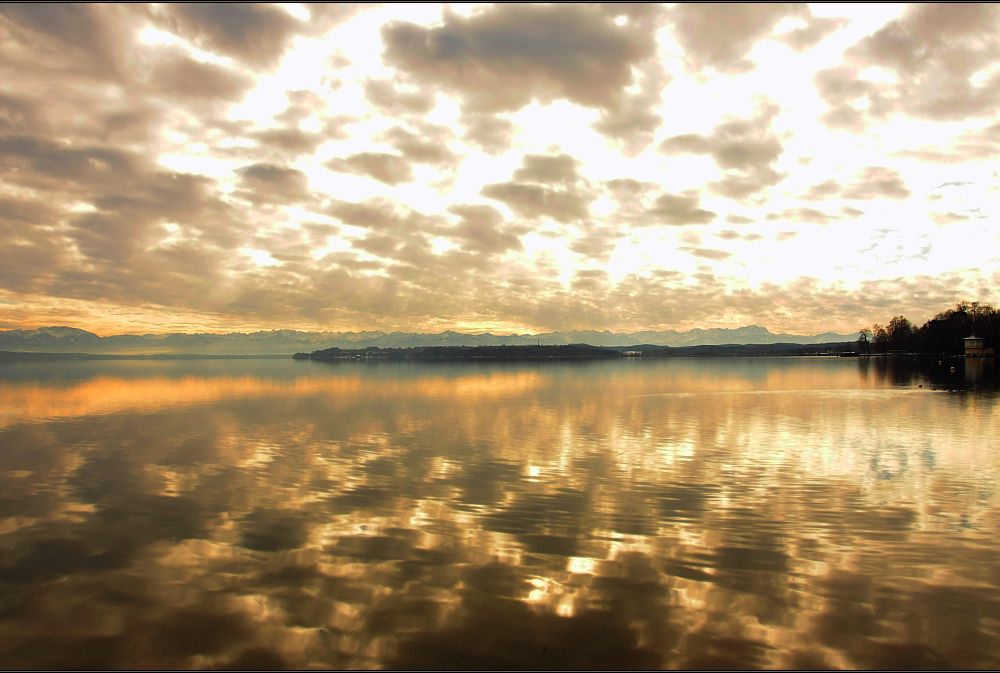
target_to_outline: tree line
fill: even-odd
[[[955,355],[964,353],[964,338],[973,335],[984,340],[984,346],[997,352],[1000,338],[1000,310],[988,303],[962,301],[953,308],[937,314],[918,329],[903,316],[893,317],[887,325],[877,324],[860,329],[857,345],[858,353],[864,355],[883,355],[911,353]]]

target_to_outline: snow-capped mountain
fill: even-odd
[[[672,346],[791,343],[808,344],[854,341],[858,335],[827,333],[811,336],[772,333],[763,327],[753,325],[734,329],[724,328],[633,332],[617,334],[609,331],[584,330],[520,335],[468,334],[450,331],[434,334],[371,331],[357,332],[309,332],[282,330],[220,334],[205,333],[193,334],[135,335],[127,334],[102,337],[84,330],[67,327],[46,327],[33,330],[0,330],[0,350],[31,352],[150,354],[158,353],[234,355],[259,354],[290,354],[332,348],[365,348],[371,346],[394,348],[433,346],[521,345],[538,343],[548,345],[581,343],[597,346],[627,346],[645,344]]]

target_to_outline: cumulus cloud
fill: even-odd
[[[382,112],[393,116],[406,114],[421,115],[430,112],[435,106],[435,97],[432,91],[420,90],[413,91],[400,90],[391,80],[368,78],[364,85],[364,91],[368,100]]]
[[[581,228],[582,234],[573,240],[569,245],[570,251],[596,262],[608,262],[613,256],[620,233],[617,228],[596,226],[590,223],[585,223]]]
[[[780,213],[768,213],[764,219],[768,221],[792,221],[802,223],[818,224],[825,225],[841,219],[837,216],[810,208],[794,208],[785,210]]]
[[[832,128],[841,128],[860,133],[895,111],[919,119],[942,121],[955,121],[975,117],[991,116],[1000,103],[1000,73],[989,69],[1000,55],[1000,11],[994,3],[917,3],[907,7],[899,18],[890,21],[876,32],[863,38],[844,53],[845,65],[821,71],[814,77],[817,90],[831,107],[822,120]],[[894,83],[875,82],[865,76],[864,69],[873,67],[891,73]]]
[[[128,9],[113,5],[93,3],[0,3],[0,23],[5,29],[4,61],[13,61],[24,74],[58,71],[79,76],[118,81],[122,80],[121,66],[130,43],[128,29],[131,24]],[[22,48],[16,51],[8,49],[16,44]]]
[[[768,99],[758,97],[756,114],[750,119],[732,118],[716,126],[710,135],[689,133],[669,137],[660,144],[659,149],[663,154],[672,155],[691,154],[709,156],[724,173],[723,179],[709,183],[715,193],[739,201],[781,182],[786,176],[777,172],[773,166],[783,152],[782,144],[771,128],[772,121],[780,113],[780,108]]]
[[[733,253],[715,249],[695,247],[686,246],[682,246],[677,249],[699,258],[715,261],[723,261],[731,257]]]
[[[480,193],[485,197],[502,202],[520,216],[532,219],[543,217],[549,217],[560,223],[567,223],[585,219],[589,214],[587,200],[573,192],[552,189],[538,185],[507,182],[484,185]]]
[[[755,233],[741,234],[734,230],[729,229],[716,232],[715,236],[725,241],[736,240],[756,241],[763,240],[763,236]]]
[[[334,159],[324,163],[325,167],[335,172],[350,173],[367,176],[385,184],[392,186],[413,181],[414,177],[410,164],[403,156],[394,154],[379,152],[362,152],[343,158]]]
[[[804,25],[776,35],[774,39],[787,45],[797,52],[807,51],[821,42],[828,36],[850,24],[850,20],[842,18],[828,17],[811,17]]]
[[[61,302],[126,311],[158,311],[164,324],[181,312],[212,324],[383,325],[408,329],[482,319],[511,321],[537,328],[620,326],[634,321],[675,325],[740,307],[781,321],[789,310],[803,323],[852,313],[858,287],[802,281],[769,284],[751,243],[808,223],[858,227],[864,200],[888,211],[909,197],[913,162],[959,163],[1000,158],[1000,124],[985,118],[995,96],[995,7],[910,9],[811,80],[826,107],[826,124],[861,131],[900,112],[926,120],[981,119],[945,140],[886,147],[884,166],[850,165],[850,137],[840,133],[845,167],[833,169],[822,142],[795,128],[813,160],[802,174],[820,176],[782,200],[779,164],[792,135],[777,132],[778,103],[762,97],[749,118],[722,117],[707,134],[677,127],[661,131],[671,79],[671,30],[697,79],[749,71],[752,48],[765,39],[806,51],[844,25],[844,20],[813,17],[806,6],[596,4],[581,5],[504,5],[474,9],[467,17],[448,11],[438,25],[385,24],[382,64],[328,50],[316,60],[325,72],[272,76],[292,49],[329,44],[314,38],[359,11],[352,5],[309,5],[307,22],[274,5],[0,5],[0,283],[0,301],[27,292],[47,306]],[[641,157],[631,178],[606,179],[616,162],[596,166],[593,132],[603,137],[601,151],[633,158],[655,143],[679,165],[692,155],[711,158],[720,174],[691,190],[672,185]],[[589,110],[579,146],[561,137],[525,145],[534,106],[561,100]],[[676,270],[640,268],[620,281],[604,267],[635,255],[653,257],[667,227],[674,227]],[[929,221],[959,226],[983,213],[948,200],[930,205]],[[710,269],[728,259],[756,279],[756,289],[731,290],[733,281]],[[516,152],[508,178],[458,173],[464,161],[503,164]],[[915,288],[889,282],[870,296],[883,303]],[[933,300],[950,299],[948,279],[927,279]],[[392,197],[360,201],[345,191],[357,185]],[[339,179],[322,169],[327,168],[406,189]],[[928,244],[904,252],[915,260],[933,258]],[[691,101],[669,101],[715,111],[698,92]],[[746,206],[728,215],[720,196]],[[825,233],[818,227],[800,227],[802,239]],[[424,197],[423,212],[404,204]]]
[[[814,17],[807,3],[678,3],[669,12],[677,41],[684,48],[690,70],[712,68],[723,74],[742,74],[755,70],[756,64],[748,57],[756,43],[772,37],[791,46],[797,51],[803,51],[814,46],[831,33],[847,24],[844,20]],[[791,31],[775,35],[775,29],[786,18],[799,19],[804,25]]]
[[[446,234],[443,217],[437,216],[429,216],[384,198],[376,198],[357,203],[338,200],[332,200],[322,209],[322,213],[336,218],[351,226],[380,231],[394,231],[401,234],[429,233]]]
[[[708,224],[717,218],[717,214],[699,207],[700,199],[696,193],[687,192],[679,195],[664,193],[658,196],[654,201],[651,208],[647,210],[648,224],[659,223],[677,226],[695,224],[699,225]]]
[[[323,141],[323,137],[319,134],[305,132],[297,128],[278,128],[256,132],[252,136],[263,145],[280,150],[291,155],[312,154]]]
[[[299,26],[299,22],[287,13],[276,7],[255,3],[179,3],[150,9],[150,15],[160,26],[194,42],[204,49],[230,56],[255,66],[272,66],[283,55]]]
[[[88,191],[96,188],[127,185],[146,168],[146,162],[134,153],[100,146],[78,146],[25,136],[0,136],[0,170],[8,182],[46,191],[58,189],[69,191],[79,190]]]
[[[658,184],[628,178],[609,180],[604,186],[617,207],[610,219],[614,222],[639,227],[664,225],[673,226],[698,225],[709,224],[717,218],[717,213],[700,208],[700,193],[696,190],[686,190],[678,194],[663,191],[654,197],[653,192],[658,190]]]
[[[507,226],[501,213],[491,206],[462,204],[450,207],[448,211],[460,217],[461,222],[454,230],[454,236],[460,240],[463,248],[472,251],[491,254],[522,250],[523,246],[518,234],[526,233],[526,228],[514,228]]]
[[[441,167],[448,167],[457,163],[458,158],[448,145],[448,141],[454,137],[454,133],[447,127],[425,123],[417,125],[420,133],[414,133],[401,126],[395,126],[390,129],[382,136],[383,140],[391,145],[405,157],[413,162]]]
[[[867,200],[882,199],[905,200],[912,194],[903,180],[898,170],[877,166],[868,166],[856,172],[851,182],[843,184],[832,178],[811,186],[799,198],[806,201],[821,201],[836,197],[852,200]]]
[[[583,220],[589,216],[589,205],[594,195],[577,183],[584,183],[576,170],[577,160],[567,154],[545,155],[526,154],[522,159],[522,166],[513,173],[514,181],[484,185],[480,193],[485,197],[502,202],[519,216],[531,219],[548,217],[562,224]]]
[[[233,100],[238,99],[249,90],[253,83],[251,79],[237,72],[214,64],[200,62],[184,55],[167,61],[156,68],[152,76],[152,84],[158,91],[176,98],[207,100],[216,99]]]
[[[892,153],[891,157],[914,159],[925,163],[948,164],[957,164],[975,161],[990,160],[1000,157],[1000,122],[982,128],[966,131],[957,135],[951,145],[945,147],[935,146],[898,150]]]
[[[846,186],[841,193],[842,198],[854,200],[892,199],[899,200],[906,200],[912,193],[906,186],[900,175],[899,171],[883,167],[870,166],[863,169],[855,175],[855,181],[851,184]]]
[[[452,91],[462,97],[464,107],[471,112],[517,111],[534,100],[547,102],[560,98],[588,107],[613,108],[621,91],[632,83],[632,67],[654,55],[654,40],[648,32],[629,25],[619,26],[608,16],[592,7],[569,4],[543,5],[502,4],[466,18],[447,12],[442,25],[430,28],[397,20],[383,27],[384,61],[425,84]]]
[[[466,128],[462,136],[463,140],[477,147],[493,157],[511,149],[516,130],[514,123],[509,119],[500,115],[488,114],[466,114],[463,118]]]
[[[937,224],[943,226],[959,222],[969,221],[973,219],[971,215],[965,214],[961,214],[950,211],[942,213],[932,213],[930,216],[931,220]]]
[[[289,204],[308,200],[310,196],[308,186],[308,178],[301,170],[264,163],[258,163],[240,168],[236,172],[241,178],[243,189],[238,193],[255,205],[278,204]]]
[[[567,154],[551,155],[544,155],[526,154],[522,160],[524,164],[513,173],[513,178],[518,181],[523,181],[547,184],[559,184],[572,185],[582,178],[576,169],[579,162],[573,157]]]

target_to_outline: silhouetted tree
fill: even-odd
[[[863,353],[870,356],[870,347],[872,335],[872,331],[869,327],[864,327],[859,330],[858,347],[858,351],[859,355]]]
[[[873,338],[873,342],[877,354],[886,355],[888,348],[888,333],[882,325],[875,323],[872,328]]]
[[[890,348],[897,354],[910,344],[910,339],[913,328],[910,322],[904,316],[895,316],[890,322],[887,332]]]

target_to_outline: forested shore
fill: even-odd
[[[861,355],[887,355],[904,353],[950,355],[961,355],[965,352],[964,339],[970,336],[975,336],[983,340],[985,350],[995,353],[998,349],[998,339],[1000,335],[1000,310],[988,303],[962,301],[953,308],[937,314],[918,328],[902,315],[893,317],[886,326],[878,323],[860,329],[856,352]]]

